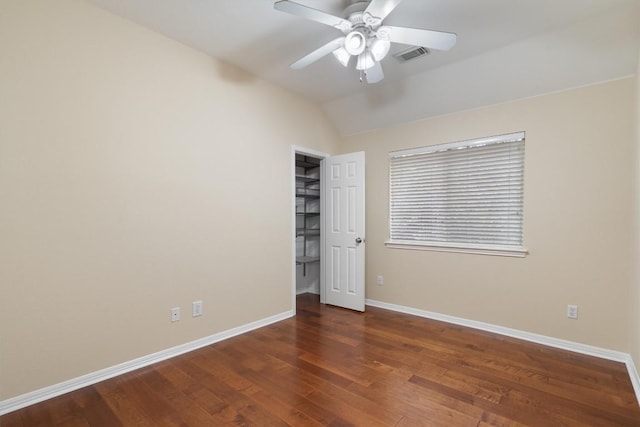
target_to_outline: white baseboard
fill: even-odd
[[[370,306],[417,316],[449,323],[481,330],[561,349],[622,363],[626,365],[635,393],[637,399],[640,405],[640,377],[631,356],[627,353],[606,349],[575,342],[555,338],[496,325],[485,323],[404,306],[367,299],[365,303]]]
[[[47,387],[2,401],[0,401],[0,416],[25,407],[105,380],[206,346],[294,316],[294,311],[288,311],[283,313],[225,331],[194,341],[145,356]],[[459,325],[503,335],[609,360],[625,363],[637,398],[640,404],[640,376],[630,355],[626,353],[605,349],[495,325],[437,313],[368,299],[366,305]]]
[[[635,393],[637,399],[640,405],[640,376],[637,370],[633,360],[631,356],[627,354],[627,359],[625,362]]]
[[[197,349],[268,325],[295,316],[294,311],[289,311],[234,328],[200,339],[142,357],[56,384],[5,400],[0,402],[0,416],[25,407],[108,379]]]
[[[320,293],[316,286],[311,285],[306,288],[302,289],[297,289],[296,294],[296,295],[307,294],[305,293],[317,294],[319,295]]]

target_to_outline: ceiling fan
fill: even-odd
[[[383,25],[383,21],[402,0],[375,0],[365,1],[355,0],[344,11],[342,18],[289,0],[281,0],[274,3],[275,9],[331,26],[341,31],[344,35],[331,41],[290,65],[291,69],[302,69],[332,52],[343,66],[347,67],[352,57],[357,57],[356,69],[365,75],[368,83],[377,83],[385,77],[380,62],[389,52],[391,42],[445,51],[451,49],[456,44],[456,35],[451,33],[412,28]]]

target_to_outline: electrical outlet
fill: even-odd
[[[384,279],[383,275],[378,275],[377,278],[377,284],[378,286],[382,286],[384,283]]]
[[[179,321],[180,319],[180,307],[175,307],[171,309],[171,321],[174,322]]]
[[[203,312],[203,302],[201,301],[193,301],[192,304],[192,317],[195,317],[202,316]]]
[[[578,306],[576,305],[568,305],[567,308],[567,316],[568,318],[577,319],[578,317]]]

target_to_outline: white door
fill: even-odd
[[[325,276],[325,303],[364,312],[365,276],[365,213],[364,206],[365,152],[347,154],[325,158],[324,182],[325,200],[324,206],[325,230],[324,262]]]

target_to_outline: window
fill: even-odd
[[[390,153],[390,240],[386,243],[389,247],[477,253],[512,256],[524,256],[527,252],[523,245],[523,190],[525,134],[521,132],[512,134],[399,151]]]

